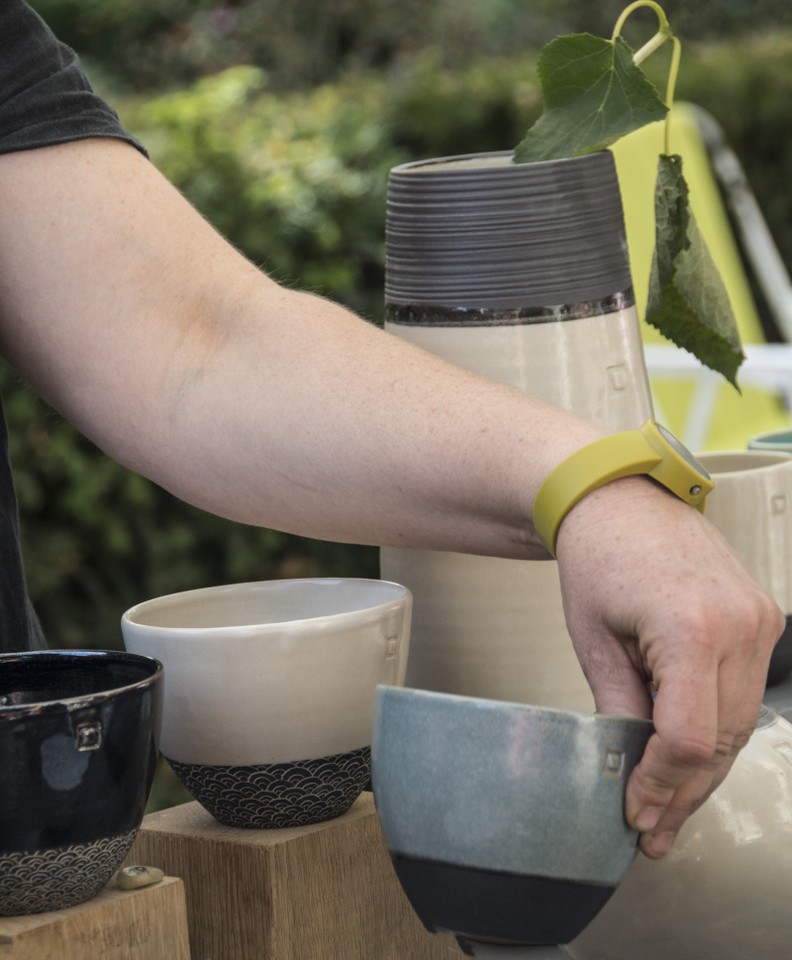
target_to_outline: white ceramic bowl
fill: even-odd
[[[749,743],[740,754],[726,780],[684,826],[669,854],[661,862],[638,856],[612,898],[580,936],[563,949],[572,960],[787,960],[792,954],[792,725],[766,707]]]
[[[774,686],[785,680],[792,670],[792,455],[781,450],[753,449],[737,451],[709,451],[697,455],[716,483],[707,499],[705,515],[721,532],[741,558],[746,567],[774,598],[786,616],[786,627],[773,652],[768,672],[767,685]]]
[[[625,781],[642,754],[653,727],[649,721],[582,713],[417,690],[382,687],[378,692],[372,746],[372,777],[376,807],[398,877],[418,916],[429,930],[454,932],[462,942],[481,941],[517,944],[552,944],[571,941],[603,906],[635,857],[637,837],[624,820]]]
[[[125,612],[120,623],[127,650],[156,657],[166,668],[161,750],[190,791],[221,822],[236,826],[292,826],[324,820],[344,812],[368,783],[370,772],[370,742],[376,684],[402,684],[405,677],[412,597],[404,586],[380,580],[316,578],[236,584],[190,591],[149,600]]]

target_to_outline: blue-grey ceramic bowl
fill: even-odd
[[[82,651],[41,651],[0,655],[0,916],[31,914],[65,908],[89,900],[101,890],[123,862],[142,821],[156,763],[160,722],[163,669],[155,659],[122,652]]]
[[[372,779],[376,807],[396,873],[416,913],[429,931],[452,931],[462,941],[483,941],[502,944],[560,944],[572,940],[604,906],[633,860],[637,850],[637,837],[624,818],[624,796],[627,777],[639,760],[653,729],[650,721],[568,711],[404,688],[378,687],[372,745]]]

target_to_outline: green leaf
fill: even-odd
[[[655,195],[656,239],[649,288],[646,321],[678,346],[694,354],[701,363],[721,374],[739,390],[736,378],[739,367],[745,358],[741,347],[738,328],[725,287],[688,206],[688,188],[683,175],[681,157],[664,155],[659,158]]]
[[[538,63],[538,72],[544,98],[544,111],[514,152],[515,162],[529,162],[571,157],[602,150],[623,136],[647,124],[665,117],[667,109],[655,88],[633,61],[633,50],[620,36],[612,41],[585,34],[557,37],[543,48]]]

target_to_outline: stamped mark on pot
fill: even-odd
[[[632,383],[631,379],[628,374],[624,364],[616,364],[608,367],[607,372],[610,389],[614,392],[622,392]]]
[[[385,659],[389,660],[393,659],[398,655],[399,639],[398,635],[394,636],[387,636],[385,639]]]
[[[618,778],[623,774],[625,763],[625,756],[624,752],[616,749],[608,749],[605,751],[602,768],[602,774],[609,777]]]
[[[84,722],[77,725],[75,732],[75,741],[77,750],[81,752],[97,750],[101,747],[102,741],[102,726],[101,722],[96,721],[94,722]]]

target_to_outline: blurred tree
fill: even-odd
[[[459,66],[481,56],[508,56],[539,47],[559,33],[585,31],[608,37],[626,0],[420,0],[136,0],[30,0],[63,40],[77,49],[106,86],[136,90],[166,89],[235,65],[254,65],[267,70],[271,89],[296,89],[330,81],[352,69],[395,67],[430,49],[444,66]],[[792,23],[792,5],[786,0],[665,0],[664,7],[677,34],[692,41],[771,30]],[[628,33],[641,37],[654,28],[654,14],[646,9],[631,19]]]

